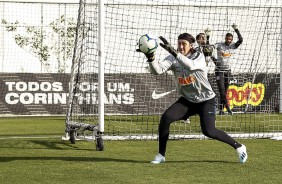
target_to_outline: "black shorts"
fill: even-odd
[[[189,101],[185,98],[184,97],[180,97],[177,101],[168,108],[164,113],[165,114],[170,117],[173,121],[184,120],[185,120],[191,116],[198,114],[200,117],[202,123],[202,121],[206,122],[215,121],[216,112],[215,99],[215,98],[202,102],[198,103],[194,103]]]

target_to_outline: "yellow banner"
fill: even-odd
[[[252,84],[251,82],[247,82],[241,87],[234,85],[230,85],[227,91],[226,96],[228,102],[231,109],[235,106],[241,106],[247,104],[254,105],[252,106],[257,106],[261,103],[264,98],[265,92],[265,88],[264,84],[260,83],[256,84]]]

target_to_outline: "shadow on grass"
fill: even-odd
[[[237,163],[236,164],[240,162],[231,161],[217,160],[192,160],[182,161],[178,160],[180,161],[166,161],[166,163],[184,163],[182,162],[191,163],[222,163],[233,164]]]
[[[22,161],[52,161],[56,160],[60,161],[77,162],[110,162],[129,163],[149,163],[150,165],[150,161],[126,159],[112,158],[92,157],[0,157],[0,162]],[[182,161],[178,160],[180,161],[167,161],[166,164],[168,164],[173,163],[171,164],[178,163],[212,163],[216,164],[220,163],[231,164],[238,164],[238,162],[225,161],[213,160],[188,160]],[[156,164],[159,165],[163,165],[161,164]]]
[[[148,163],[148,161],[142,161],[126,159],[110,158],[92,157],[0,157],[0,162],[4,162],[19,161],[52,161],[56,160],[61,161],[80,162],[110,162],[133,163]]]
[[[46,149],[64,150],[69,150],[71,148],[75,148],[77,150],[90,150],[90,149],[78,149],[78,147],[73,144],[72,144],[68,141],[60,142],[56,141],[56,142],[40,140],[33,140],[29,142],[45,147],[43,148]],[[94,149],[91,149],[91,151],[92,150]]]
[[[93,147],[89,148],[80,148],[74,144],[71,144],[70,141],[62,141],[38,140],[29,140],[29,142],[35,145],[39,145],[38,147],[30,146],[25,146],[18,144],[7,144],[3,145],[3,143],[0,147],[0,149],[7,148],[12,148],[17,149],[17,148],[22,150],[23,149],[27,150],[32,149],[42,150],[46,149],[51,150],[77,150],[88,151],[92,151],[96,149],[95,145],[93,142]]]

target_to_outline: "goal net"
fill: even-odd
[[[176,48],[177,35],[187,32],[195,36],[209,27],[212,31],[210,38],[211,44],[224,41],[225,34],[229,32],[234,35],[234,43],[238,38],[231,25],[236,22],[243,38],[243,42],[232,57],[232,75],[227,93],[228,103],[234,112],[233,116],[227,115],[217,116],[216,126],[237,138],[267,138],[281,136],[282,130],[282,119],[279,114],[280,94],[281,31],[281,18],[282,11],[280,2],[276,1],[223,0],[215,1],[208,0],[192,1],[166,0],[145,0],[141,1],[117,0],[106,0],[104,6],[104,53],[105,91],[103,95],[105,100],[104,139],[157,139],[159,119],[162,113],[174,102],[179,98],[173,76],[170,72],[160,75],[152,75],[148,69],[148,64],[144,55],[136,52],[138,39],[146,33],[164,37]],[[66,121],[66,126],[83,132],[88,129],[93,130],[98,121],[98,72],[99,53],[98,45],[99,17],[98,0],[80,0],[76,39],[71,77],[68,114]],[[204,138],[199,125],[199,116],[190,117],[190,123],[176,122],[170,126],[170,139]],[[219,94],[214,72],[215,65],[209,62],[209,79],[216,94],[217,106],[219,106]],[[159,47],[156,52],[156,59],[163,59],[168,53]]]

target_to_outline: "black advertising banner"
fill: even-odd
[[[66,113],[68,100],[70,74],[57,74],[7,73],[0,73],[0,114],[27,115],[34,115],[38,114],[45,115],[51,114],[53,115]],[[112,114],[160,114],[172,103],[179,97],[176,90],[176,85],[172,75],[165,74],[156,76],[149,74],[140,74],[105,74],[105,113]],[[249,106],[248,111],[264,111],[271,112],[278,111],[279,103],[279,74],[257,74],[253,84],[252,81],[252,75],[242,74],[244,75],[234,75],[226,95],[231,108],[235,111],[242,111],[248,103]],[[93,79],[89,82],[82,83],[77,87],[84,93],[80,97],[79,101],[82,105],[97,106],[98,102],[98,85],[97,76],[93,75]],[[218,92],[214,75],[209,75],[210,81],[218,97]]]
[[[0,88],[1,86],[0,94],[1,106],[0,106],[2,114],[21,114],[25,115],[40,114],[65,114],[66,110],[67,99],[68,93],[68,84],[69,76],[60,74],[42,74],[20,73],[12,74],[14,73],[7,73],[3,74],[0,74]]]

